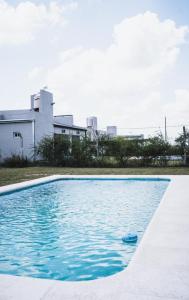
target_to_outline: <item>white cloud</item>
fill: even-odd
[[[69,111],[81,116],[81,119],[90,114],[95,114],[103,120],[109,120],[110,123],[114,123],[121,127],[135,124],[137,123],[154,122],[154,118],[159,118],[161,111],[158,107],[162,104],[159,90],[161,81],[165,73],[175,65],[181,46],[185,41],[188,30],[186,26],[177,27],[173,20],[169,20],[161,21],[155,13],[147,12],[124,20],[119,24],[115,26],[113,34],[113,40],[110,46],[106,50],[96,49],[81,49],[83,48],[71,49],[62,53],[59,65],[49,70],[48,75],[47,84],[55,92],[57,110],[62,112],[65,106]],[[152,111],[157,108],[159,111]],[[104,126],[104,122],[100,123]]]
[[[42,67],[34,67],[28,74],[28,79],[31,80],[39,79],[39,76],[41,76],[43,72],[44,71]]]
[[[71,2],[65,6],[61,5],[56,2],[52,1],[48,4],[35,4],[31,1],[21,2],[16,6],[11,5],[4,0],[0,0],[0,45],[13,44],[19,44],[26,43],[34,39],[37,33],[41,30],[50,26],[60,26],[65,25],[66,21],[64,17],[65,10],[72,10],[77,8],[77,2]]]

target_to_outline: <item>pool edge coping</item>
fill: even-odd
[[[51,176],[47,176],[35,179],[29,180],[22,182],[11,184],[3,186],[0,186],[0,196],[4,195],[5,194],[10,193],[24,189],[30,188],[30,187],[39,185],[63,179],[87,179],[91,179],[95,180],[102,179],[115,180],[113,179],[122,180],[126,179],[133,180],[143,180],[149,179],[160,180],[171,181],[171,178],[175,176],[169,175],[166,176],[162,175],[49,175]]]

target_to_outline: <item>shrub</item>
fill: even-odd
[[[27,157],[20,156],[18,155],[14,155],[14,154],[10,157],[8,157],[4,160],[3,165],[3,166],[13,168],[18,168],[27,167],[29,165],[29,161],[28,161]]]

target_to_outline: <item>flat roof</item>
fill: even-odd
[[[87,129],[83,127],[72,125],[63,124],[63,123],[54,122],[53,125],[56,127],[65,128],[70,129],[74,129],[78,130],[87,131]]]
[[[9,120],[0,120],[0,124],[15,123],[28,123],[33,121],[33,119],[11,119]]]
[[[60,117],[73,116],[73,114],[68,114],[64,115],[56,115],[53,117]]]

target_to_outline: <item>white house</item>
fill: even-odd
[[[1,161],[10,156],[14,154],[24,156],[26,156],[30,159],[34,159],[34,150],[35,146],[39,143],[42,138],[46,136],[52,136],[55,134],[61,134],[65,135],[71,139],[79,139],[84,136],[86,136],[87,129],[79,126],[75,126],[73,122],[73,116],[69,115],[53,116],[53,94],[42,88],[39,93],[31,96],[31,108],[27,110],[14,110],[0,111],[0,159]]]

